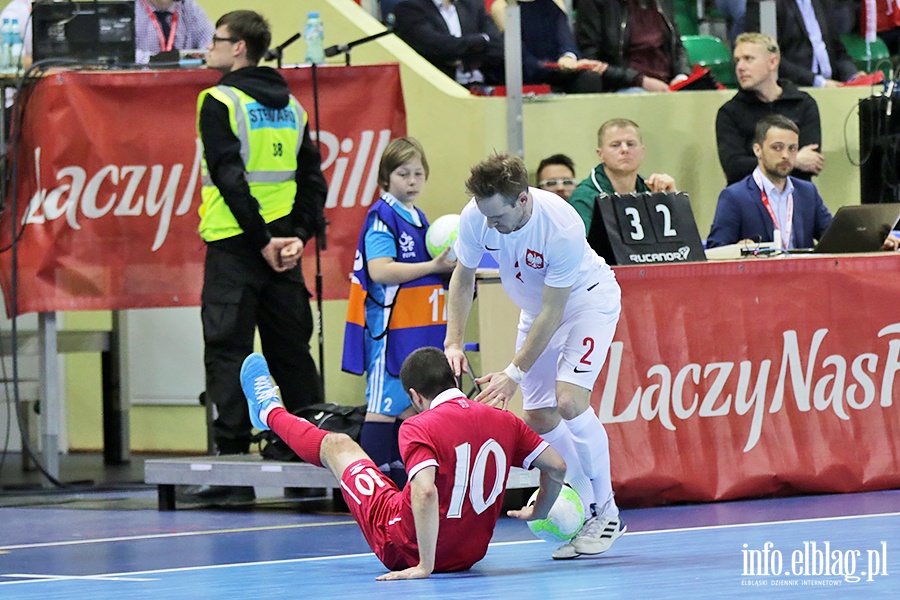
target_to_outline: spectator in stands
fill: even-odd
[[[781,50],[779,76],[802,86],[835,87],[840,83],[848,81],[860,73],[840,39],[834,24],[834,8],[832,0],[776,0],[777,37]],[[760,25],[759,0],[748,0],[745,27],[746,32],[758,32]]]
[[[835,32],[839,35],[850,33],[856,30],[858,22],[860,18],[860,0],[834,0],[833,9],[833,21],[836,27]],[[867,0],[863,0],[861,4],[865,4]],[[878,0],[882,2],[885,0]]]
[[[8,19],[11,24],[14,19],[17,21],[19,35],[23,41],[22,57],[17,56],[11,57],[16,63],[21,65],[23,69],[27,69],[32,64],[32,25],[31,20],[32,0],[11,0],[0,13],[0,23]]]
[[[486,11],[483,0],[404,0],[394,7],[395,23],[395,33],[415,50],[442,71],[462,85],[481,84],[502,84],[504,79],[503,50],[502,34]]]
[[[627,80],[604,82],[615,73],[607,74],[608,65],[601,61],[579,58],[576,44],[562,0],[519,0],[521,27],[523,83],[527,85],[543,84],[549,85],[556,91],[567,93],[588,93],[620,88],[628,85]],[[506,5],[506,0],[495,0],[491,6],[491,15],[499,28],[503,30]]]
[[[575,30],[577,44],[584,57],[608,63],[607,81],[625,81],[628,91],[640,89],[652,92],[668,92],[670,85],[687,78],[692,68],[675,22],[673,0],[581,0],[579,4]]]
[[[895,0],[863,0],[861,7],[860,20],[860,33],[867,39],[875,39],[869,36],[876,35],[883,40],[891,55],[897,55],[900,51],[900,9]],[[875,17],[870,24],[867,17],[873,12]],[[877,64],[875,68],[883,66]],[[889,67],[891,65],[882,65]]]
[[[614,118],[603,123],[598,131],[598,147],[596,151],[601,163],[594,168],[589,177],[580,182],[568,200],[584,221],[586,233],[590,231],[595,201],[604,194],[626,194],[634,192],[677,192],[675,180],[669,175],[655,173],[645,179],[637,173],[644,159],[644,146],[639,126],[632,120],[621,118]]]
[[[796,157],[792,176],[807,180],[820,173],[824,165],[824,158],[820,151],[821,137],[820,115],[816,102],[808,93],[799,90],[791,81],[777,79],[780,56],[777,42],[768,35],[757,33],[744,33],[737,38],[734,53],[738,81],[741,89],[719,109],[716,120],[716,135],[719,159],[729,185],[743,179],[755,169],[758,161],[754,153],[756,123],[766,115],[779,114],[788,117],[799,127],[800,148]]]
[[[209,45],[215,32],[215,28],[204,10],[196,0],[137,0],[135,4],[135,39],[137,63],[147,63],[151,56],[164,52],[176,50],[204,50]],[[173,60],[177,62],[178,57],[174,55]]]
[[[564,199],[568,200],[574,189],[576,184],[574,163],[571,158],[563,154],[554,154],[542,160],[539,165],[536,172],[536,179],[538,187],[556,194]]]
[[[721,192],[706,247],[711,248],[741,242],[756,243],[780,241],[780,249],[813,247],[813,239],[819,239],[833,219],[813,183],[790,177],[799,149],[799,130],[796,124],[787,117],[775,114],[761,119],[755,130],[753,150],[757,160],[757,166],[750,175],[727,187]]]
[[[744,32],[744,25],[746,9],[746,0],[715,0],[715,5],[725,18],[728,24],[728,31],[727,35],[729,42],[733,45],[738,35]]]

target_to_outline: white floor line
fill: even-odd
[[[102,579],[194,571],[266,565],[292,564],[310,562],[329,561],[363,557],[375,557],[371,552],[363,553],[291,559],[183,567],[133,572],[102,574],[82,577],[88,579]],[[625,537],[640,535],[663,534],[678,532],[687,532],[786,524],[803,523],[900,516],[898,512],[876,514],[813,518],[782,521],[705,526],[689,528],[666,529],[636,532],[628,532]],[[39,575],[0,575],[0,577],[32,577],[33,579],[16,581],[0,582],[0,586],[22,584],[71,578],[67,576],[43,576],[48,579],[36,579]],[[542,540],[526,540],[491,543],[490,546],[505,546],[538,543]],[[133,538],[119,538],[115,541],[130,539],[148,539],[170,537],[176,537],[183,534],[165,534],[150,536],[137,536]],[[256,528],[231,530],[219,530],[211,533],[234,532],[256,530],[262,531],[275,528],[260,527]],[[91,542],[89,539],[71,544]],[[281,530],[296,526],[282,526]],[[192,536],[202,532],[190,532]]]

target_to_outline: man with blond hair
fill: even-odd
[[[586,179],[582,180],[567,199],[584,221],[586,234],[590,233],[595,203],[599,197],[604,195],[649,192],[677,192],[675,180],[668,174],[652,174],[645,179],[638,174],[644,158],[645,150],[640,129],[637,123],[629,119],[617,118],[603,122],[598,131],[598,145],[596,152],[600,162]]]
[[[719,159],[729,185],[741,180],[756,168],[758,162],[753,150],[756,125],[761,118],[774,114],[783,115],[796,123],[799,129],[799,147],[793,177],[808,180],[820,173],[824,165],[824,159],[821,153],[821,128],[819,112],[816,102],[810,95],[800,90],[790,81],[778,79],[780,52],[778,44],[772,37],[759,33],[743,33],[736,39],[734,51],[735,67],[740,89],[737,94],[719,109],[716,121],[716,135]]]

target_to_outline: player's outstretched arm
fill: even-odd
[[[439,528],[439,505],[438,494],[435,482],[436,467],[427,467],[416,473],[412,480],[407,484],[411,486],[411,500],[420,558],[419,564],[401,571],[395,571],[376,577],[378,581],[428,578],[433,571],[435,562],[436,546]]]
[[[533,462],[533,466],[537,467],[540,471],[539,491],[534,503],[526,506],[521,509],[508,511],[508,516],[525,520],[533,520],[546,518],[558,495],[564,482],[566,471],[566,463],[560,454],[549,445]]]
[[[557,288],[545,285],[542,294],[542,307],[534,321],[522,346],[511,362],[508,370],[484,375],[475,381],[482,386],[481,392],[475,397],[475,401],[506,410],[508,404],[521,380],[522,374],[530,369],[547,346],[550,340],[559,327],[572,287]],[[519,370],[519,376],[515,378],[510,375]]]
[[[467,365],[467,360],[463,351],[464,337],[466,325],[473,302],[476,270],[468,268],[458,261],[451,277],[447,298],[447,329],[444,344],[445,353],[455,376],[460,377],[462,373],[468,372]]]

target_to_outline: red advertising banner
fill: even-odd
[[[198,235],[201,149],[196,138],[196,99],[201,90],[216,83],[220,75],[212,70],[115,73],[67,72],[47,76],[35,84],[26,105],[17,159],[15,196],[17,231],[18,313],[64,310],[94,310],[199,305],[205,245]],[[381,153],[390,138],[406,134],[405,115],[398,65],[320,68],[317,72],[323,170],[330,184],[325,216],[329,221],[327,249],[321,254],[324,299],[347,298],[354,253],[366,210],[377,197],[377,168]],[[11,210],[5,210],[0,225],[0,280],[11,315]],[[311,68],[283,70],[295,96],[309,113],[312,132],[315,126]],[[304,255],[304,270],[311,286],[316,268],[312,243]]]
[[[624,504],[657,504],[685,501],[706,501],[779,494],[862,491],[900,487],[900,409],[895,401],[900,392],[900,255],[857,256],[781,259],[616,268],[623,292],[623,312],[607,364],[591,398],[608,430],[616,496]]]

